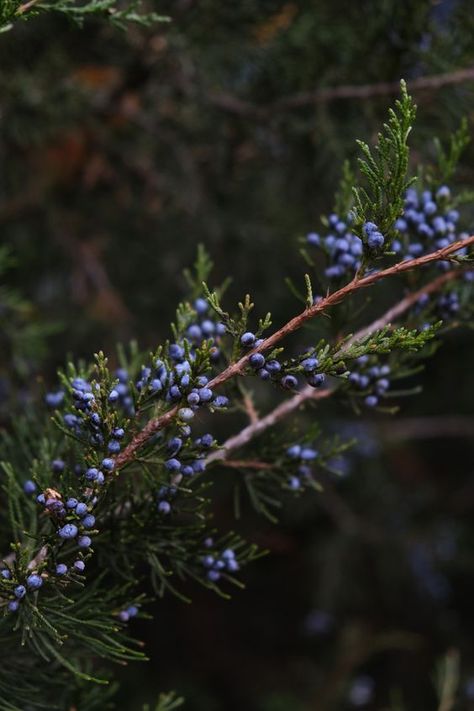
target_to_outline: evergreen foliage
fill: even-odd
[[[371,148],[367,141],[357,142],[362,157],[344,166],[334,212],[321,219],[322,231],[307,234],[302,251],[307,272],[290,281],[288,319],[278,326],[265,306],[245,293],[235,306],[228,279],[216,287],[212,260],[201,245],[193,268],[185,271],[186,292],[169,331],[152,350],[141,350],[135,342],[106,354],[99,348],[93,358],[72,357],[56,377],[50,374],[30,387],[27,408],[18,407],[19,395],[39,369],[55,329],[29,323],[31,305],[15,289],[3,287],[0,292],[6,357],[2,355],[13,397],[5,398],[0,448],[2,499],[0,514],[1,565],[0,576],[0,710],[120,708],[119,664],[147,664],[147,653],[135,632],[136,623],[151,620],[165,594],[190,603],[194,584],[226,599],[244,585],[248,566],[266,555],[266,546],[257,544],[241,522],[256,514],[273,522],[297,500],[330,500],[337,474],[363,441],[322,415],[326,404],[355,418],[376,411],[382,416],[396,413],[408,397],[420,392],[425,364],[452,330],[472,326],[473,238],[466,230],[470,195],[453,184],[456,166],[469,142],[469,127],[463,121],[444,149],[442,140],[425,167],[410,159],[408,141],[415,117],[415,105],[402,80],[401,93]],[[85,3],[35,3],[33,11],[59,10],[80,21],[89,12],[108,13],[115,24],[155,22],[156,15],[136,15],[136,3],[119,10],[112,1]],[[439,668],[438,696],[440,701],[457,692],[460,660],[449,653]],[[232,489],[236,521],[223,521],[219,514],[219,485],[225,477]],[[184,704],[180,690],[160,695],[155,711],[170,711]],[[0,250],[0,275],[5,279],[11,264],[10,250]],[[18,16],[18,2],[2,7],[4,26]],[[361,679],[352,697],[370,692],[370,683]],[[367,295],[374,293],[387,303],[375,310]],[[262,416],[255,414],[275,400],[279,404]],[[404,639],[388,642],[403,647]]]

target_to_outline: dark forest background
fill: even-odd
[[[390,86],[358,96],[333,98],[331,88],[412,81],[419,112],[412,153],[413,169],[434,155],[433,135],[446,140],[465,115],[474,131],[474,11],[472,0],[257,1],[163,0],[157,9],[172,22],[121,33],[100,20],[80,28],[52,13],[20,24],[0,37],[0,231],[15,260],[6,281],[24,295],[20,333],[13,342],[16,370],[12,380],[9,352],[0,352],[3,418],[9,407],[24,407],[40,376],[53,383],[55,370],[71,354],[87,357],[100,348],[113,355],[116,342],[136,338],[144,348],[165,339],[184,286],[181,270],[193,263],[198,243],[204,244],[215,262],[215,283],[230,275],[229,302],[249,290],[262,311],[271,309],[278,324],[295,310],[284,279],[302,274],[298,237],[319,226],[319,216],[331,210],[344,159],[354,160],[356,137],[372,141],[394,93]],[[192,606],[168,597],[156,607],[156,620],[136,623],[153,661],[123,670],[124,687],[117,708],[135,710],[163,689],[176,688],[186,696],[188,711],[327,711],[354,708],[414,711],[437,709],[436,670],[460,656],[459,709],[474,708],[474,555],[474,368],[474,337],[468,330],[452,333],[422,374],[423,394],[407,399],[396,417],[375,416],[357,423],[362,443],[344,464],[348,473],[329,491],[288,504],[277,527],[249,513],[238,525],[272,554],[245,571],[246,589],[227,602],[188,585]],[[474,148],[463,155],[454,186],[474,187]],[[224,482],[218,485],[217,523],[233,526],[229,493]],[[428,89],[416,82],[431,74],[443,77]],[[455,82],[451,73],[471,68],[471,76]],[[339,431],[354,432],[340,413]],[[35,335],[48,333],[41,349]]]

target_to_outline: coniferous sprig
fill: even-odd
[[[360,170],[367,182],[367,187],[354,186],[353,228],[368,249],[368,255],[375,247],[370,242],[370,232],[367,228],[368,224],[374,224],[381,233],[385,241],[377,249],[383,246],[388,249],[393,238],[393,224],[403,211],[405,192],[413,181],[407,177],[409,158],[408,138],[412,128],[416,113],[416,107],[408,93],[405,81],[400,81],[401,97],[395,103],[395,109],[389,109],[389,118],[378,135],[378,140],[373,153],[366,142],[357,141],[363,155],[358,162]]]
[[[80,25],[90,18],[105,18],[112,24],[118,28],[125,29],[128,24],[135,24],[147,27],[159,22],[168,22],[170,18],[154,12],[150,12],[143,8],[143,0],[81,0],[56,0],[52,2],[45,0],[2,0],[0,8],[0,33],[10,30],[16,21],[28,20],[44,13],[51,12],[62,14]]]

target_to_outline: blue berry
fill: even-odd
[[[318,359],[313,357],[312,357],[304,359],[305,360],[301,361],[301,365],[303,368],[305,372],[310,373],[312,372],[318,367],[319,363]]]
[[[104,458],[101,463],[101,467],[107,471],[111,471],[114,469],[115,463],[113,459],[109,458]]]
[[[378,402],[378,398],[376,396],[372,395],[368,395],[365,399],[365,404],[369,407],[373,407],[377,406]]]
[[[306,460],[306,461],[314,459],[318,456],[318,452],[310,448],[303,448],[300,456],[302,460]]]
[[[90,547],[92,542],[90,537],[86,535],[84,535],[79,537],[78,542],[78,546],[81,548],[86,548]]]
[[[192,420],[194,417],[194,411],[189,408],[182,408],[178,411],[178,415],[181,420],[186,422]]]
[[[368,246],[372,249],[380,249],[384,244],[384,239],[383,235],[379,232],[374,231],[369,234],[367,240]]]
[[[121,439],[123,438],[125,434],[125,430],[122,428],[115,428],[112,433],[115,438],[120,440]]]
[[[163,514],[168,515],[171,511],[171,505],[166,501],[160,501],[158,505],[158,511]]]
[[[378,232],[378,226],[372,222],[367,222],[363,225],[363,229],[366,235],[367,236],[368,236],[374,232]]]
[[[298,477],[294,476],[293,476],[289,478],[288,483],[289,487],[293,490],[297,490],[301,487],[301,483]]]
[[[81,502],[76,505],[75,510],[75,511],[78,516],[83,516],[88,513],[88,508],[86,504]]]
[[[262,368],[265,363],[265,359],[263,355],[260,353],[255,353],[250,356],[249,361],[249,362],[252,367],[252,368],[257,369]]]
[[[116,440],[110,440],[108,444],[108,450],[112,453],[116,454],[116,453],[120,452],[121,447],[120,443]]]
[[[94,481],[97,479],[98,473],[98,469],[94,467],[92,467],[87,470],[85,474],[85,478],[89,481]]]
[[[73,565],[74,569],[80,572],[83,572],[85,568],[85,564],[84,561],[80,560],[76,560]]]
[[[43,493],[40,493],[36,498],[36,500],[39,504],[44,505],[46,501],[45,497]]]
[[[135,617],[138,613],[139,611],[137,606],[131,605],[126,610],[130,618],[131,617]]]
[[[246,332],[241,336],[240,340],[241,344],[245,347],[250,347],[254,345],[256,338],[254,334],[250,332]]]
[[[10,612],[16,612],[19,608],[19,603],[17,600],[13,600],[8,603],[7,607]]]
[[[209,388],[202,388],[197,392],[199,393],[199,397],[202,402],[210,402],[213,398],[213,393],[211,389]]]
[[[96,519],[95,518],[92,514],[87,514],[82,520],[82,524],[84,528],[92,528],[95,524]]]
[[[2,569],[0,573],[1,577],[7,580],[10,579],[11,579],[11,574],[9,570],[7,569]]]
[[[204,434],[201,438],[201,445],[206,448],[209,448],[212,444],[214,440],[212,435],[210,434]]]
[[[291,458],[299,458],[301,453],[301,446],[298,444],[296,444],[291,446],[286,450],[287,457],[288,456]]]
[[[271,374],[275,374],[281,371],[281,365],[277,360],[273,359],[274,360],[267,361],[266,366],[267,371],[271,373]]]
[[[45,397],[45,401],[48,407],[54,408],[58,408],[62,403],[64,399],[65,395],[64,391],[53,392],[47,393]]]
[[[213,406],[217,408],[223,408],[227,407],[229,403],[229,399],[226,396],[220,395],[214,398],[213,402]]]
[[[68,569],[66,565],[62,563],[61,563],[56,566],[56,574],[61,576],[66,574]]]
[[[293,389],[297,387],[298,383],[297,379],[294,375],[289,374],[284,376],[283,377],[281,381],[282,386],[289,389]]]
[[[220,578],[220,574],[218,571],[214,570],[209,570],[207,574],[207,578],[212,582],[217,582]]]
[[[26,589],[24,585],[19,585],[14,588],[14,594],[18,599],[22,599],[25,595],[26,593]]]
[[[78,505],[78,502],[76,498],[72,497],[66,501],[66,508],[73,509]]]
[[[308,377],[307,381],[309,385],[316,388],[321,386],[324,382],[326,376],[322,373],[318,373],[316,374],[312,374]]]
[[[36,485],[32,480],[28,480],[24,482],[23,487],[25,494],[29,495],[33,494],[36,490]]]
[[[64,470],[65,466],[65,462],[60,459],[56,459],[52,461],[51,466],[53,472],[56,473],[60,473]]]
[[[28,576],[26,580],[27,586],[30,590],[35,590],[39,589],[42,585],[43,584],[43,580],[40,575],[34,574],[32,574]]]
[[[197,298],[194,303],[194,307],[198,314],[202,315],[208,311],[208,304],[206,300],[202,298]]]
[[[58,535],[62,538],[67,540],[68,539],[72,539],[76,537],[78,533],[78,529],[77,526],[71,523],[68,523],[58,531]]]
[[[200,402],[200,395],[196,392],[191,392],[187,397],[187,401],[189,405],[195,406],[199,404]]]
[[[181,463],[175,458],[171,458],[165,462],[165,466],[168,470],[169,471],[173,472],[174,471],[179,471],[181,467]]]
[[[321,242],[321,239],[319,234],[313,232],[307,234],[307,243],[313,246],[319,246]]]

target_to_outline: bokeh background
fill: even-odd
[[[203,243],[215,261],[214,282],[230,275],[229,302],[250,290],[261,312],[270,309],[279,323],[296,308],[283,279],[303,273],[297,238],[319,225],[319,215],[331,210],[344,159],[354,160],[356,137],[372,141],[393,96],[385,91],[331,99],[332,88],[444,75],[438,86],[414,91],[420,112],[413,141],[413,168],[434,156],[433,135],[446,139],[464,116],[473,119],[474,75],[459,82],[445,81],[454,71],[474,67],[474,11],[472,0],[257,1],[163,0],[157,9],[172,22],[122,33],[102,22],[90,22],[82,29],[54,15],[36,18],[0,36],[0,226],[2,243],[9,246],[15,261],[3,280],[25,297],[15,312],[20,329],[13,329],[10,312],[1,313],[5,337],[0,359],[4,421],[10,407],[27,406],[28,392],[40,378],[53,383],[55,369],[71,355],[88,357],[99,348],[113,354],[116,342],[136,338],[144,348],[165,339],[177,304],[184,292],[183,268],[192,264],[198,243]],[[474,520],[474,337],[468,329],[451,333],[422,376],[423,393],[406,401],[396,418],[374,417],[359,422],[360,445],[344,463],[345,475],[324,493],[287,504],[276,527],[247,510],[243,521],[234,523],[227,484],[216,486],[216,521],[224,527],[237,527],[271,553],[245,572],[246,589],[228,602],[187,584],[192,606],[168,597],[156,606],[156,620],[136,623],[152,662],[119,672],[124,684],[117,708],[137,711],[160,690],[175,688],[186,696],[188,711],[326,711],[356,708],[401,711],[474,709]],[[460,676],[457,706],[441,706],[435,689],[443,670],[455,669],[458,658]],[[474,186],[474,149],[467,148],[454,182],[457,188]]]

